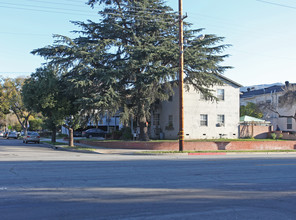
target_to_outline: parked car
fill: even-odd
[[[101,129],[91,128],[93,129],[89,129],[83,132],[82,131],[82,136],[89,138],[96,137],[105,137],[105,136],[107,132]]]
[[[74,137],[82,137],[82,131],[74,131],[73,134]]]
[[[5,131],[3,135],[3,138],[7,138],[9,132],[7,131]]]
[[[36,132],[32,132],[28,131],[26,136],[23,137],[23,143],[27,143],[26,144],[30,142],[34,142],[39,144],[40,142],[40,135]]]
[[[7,136],[7,139],[12,138],[17,139],[18,137],[18,133],[13,131],[11,132],[9,132]]]

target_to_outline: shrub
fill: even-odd
[[[119,140],[121,138],[122,134],[122,130],[118,130],[120,131],[113,131],[111,137],[113,138],[111,139]]]
[[[271,133],[272,140],[273,138],[275,140],[277,136],[275,133]]]
[[[130,127],[126,127],[121,129],[122,134],[121,139],[126,140],[132,140],[133,138],[131,131],[131,128]]]

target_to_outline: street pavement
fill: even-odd
[[[59,151],[42,144],[23,144],[21,140],[12,140],[0,139],[0,219],[129,219],[246,219],[296,219],[296,158],[296,154],[261,154],[213,155],[192,156],[184,155],[141,155],[119,151],[108,153],[90,153]]]

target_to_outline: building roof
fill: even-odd
[[[253,117],[245,115],[246,116],[241,116],[240,118],[240,122],[265,122],[265,120],[260,119]]]
[[[230,84],[235,87],[244,87],[242,85],[224,76],[220,74],[216,74],[218,78],[219,78],[223,81],[228,83],[229,84]]]
[[[240,94],[240,98],[246,98],[255,96],[264,94],[268,94],[280,92],[284,90],[284,86],[280,86],[276,85],[274,86],[273,86],[266,88],[256,90],[252,90],[244,92],[242,92],[241,96]]]

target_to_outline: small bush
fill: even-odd
[[[121,129],[122,134],[121,139],[124,140],[132,140],[133,138],[131,131],[131,128],[127,127]]]
[[[275,140],[277,136],[275,133],[271,133],[271,138]]]
[[[122,130],[118,130],[120,131],[113,131],[111,137],[113,138],[111,139],[118,140],[121,138],[122,134]]]

